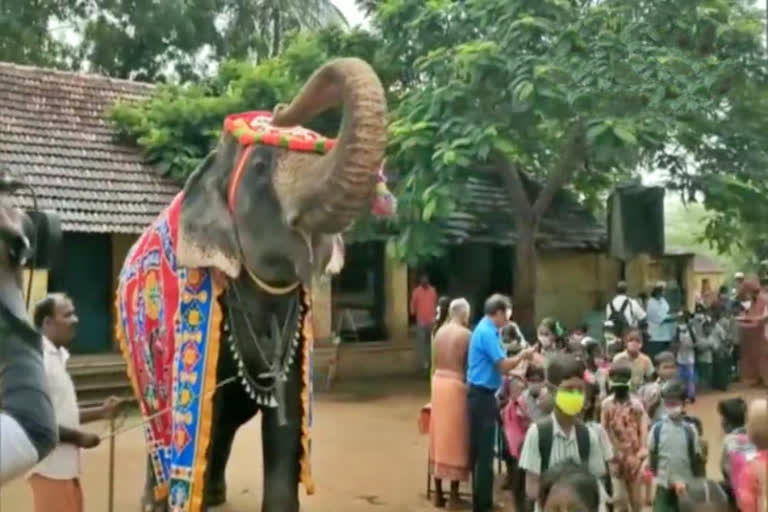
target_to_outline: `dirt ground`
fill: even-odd
[[[335,392],[317,397],[313,434],[313,467],[317,490],[313,497],[302,496],[303,511],[308,512],[425,512],[433,509],[425,500],[427,438],[418,435],[416,421],[419,409],[429,399],[426,383],[416,381],[387,381],[377,380],[362,384],[339,384]],[[220,510],[227,512],[251,512],[259,509],[261,492],[260,438],[257,418],[238,433],[228,471],[229,503]],[[140,428],[118,437],[116,445],[115,512],[139,512],[138,500],[143,484],[145,462],[143,439]],[[84,454],[82,483],[86,498],[86,512],[107,512],[108,446],[105,444]],[[710,474],[717,475],[722,434],[716,409],[717,400],[742,393],[734,391],[726,394],[704,395],[690,410],[704,421],[705,435],[710,444]],[[0,490],[0,512],[22,512],[32,510],[30,491],[22,480]],[[755,390],[743,393],[748,400],[762,394]],[[97,434],[105,431],[102,424],[88,426]],[[139,420],[134,417],[128,419],[128,424]]]

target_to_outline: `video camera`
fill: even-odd
[[[33,199],[33,208],[28,210],[22,210],[25,235],[29,242],[29,247],[26,248],[25,255],[26,266],[34,268],[50,268],[55,259],[55,253],[62,238],[62,234],[60,217],[54,211],[43,211],[38,209],[35,190],[22,179],[5,170],[0,170],[0,193],[14,194],[23,189],[29,190]]]

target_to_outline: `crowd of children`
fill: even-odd
[[[684,510],[737,510],[739,480],[746,461],[757,452],[745,429],[746,404],[740,399],[726,400],[719,406],[726,437],[722,456],[724,483],[717,485],[706,479],[707,446],[703,440],[701,422],[686,414],[686,406],[695,400],[697,385],[712,386],[713,364],[731,361],[727,327],[721,317],[697,311],[696,315],[680,318],[674,350],[658,353],[653,361],[642,351],[644,339],[641,329],[627,329],[620,338],[608,328],[601,341],[590,338],[584,326],[567,335],[557,322],[547,319],[539,325],[536,357],[524,368],[507,377],[500,393],[500,416],[508,474],[504,487],[513,493],[517,511],[545,510],[572,510],[560,504],[570,496],[587,510],[639,511],[650,504],[656,512]],[[549,461],[542,453],[542,432],[549,419],[560,422],[570,415],[576,416],[575,438],[579,456],[587,468],[554,458],[550,438],[547,450],[553,454]],[[504,329],[501,336],[510,353],[520,352],[524,345],[516,329]],[[575,390],[569,364],[559,359],[561,355],[579,364],[583,391]],[[579,432],[582,424],[588,432],[586,454]],[[571,387],[561,389],[563,380]],[[531,472],[536,482],[532,488]]]

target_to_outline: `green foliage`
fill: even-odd
[[[207,76],[211,67],[226,59],[249,59],[260,61],[275,56],[284,49],[286,39],[296,31],[333,26],[346,27],[347,21],[331,0],[133,0],[129,2],[92,0],[3,0],[0,4],[0,60],[54,67],[78,67],[87,61],[89,70],[112,77],[138,79],[146,81],[178,81],[195,80]],[[69,36],[70,43],[61,43],[65,36]]]
[[[75,0],[39,0],[34,2],[27,0],[3,0],[0,4],[0,60],[22,64],[55,67],[67,67],[70,55],[67,48],[56,40],[54,35],[68,26],[67,20],[81,13],[80,2]]]
[[[582,122],[586,129],[586,161],[581,171],[565,185],[595,204],[613,184],[649,169],[665,173],[667,186],[705,197],[705,206],[725,213],[710,220],[709,235],[728,245],[728,235],[717,224],[719,218],[751,219],[758,211],[745,197],[765,197],[768,162],[768,107],[761,17],[741,0],[616,0],[599,2],[562,0],[471,0],[463,3],[446,0],[384,0],[376,9],[375,27],[389,44],[393,60],[414,70],[401,84],[403,93],[394,116],[390,163],[405,174],[398,189],[401,234],[390,246],[391,253],[412,262],[439,254],[441,241],[434,227],[462,201],[461,185],[477,168],[501,161],[544,182],[555,180],[556,164],[565,151],[574,126]]]
[[[313,34],[298,34],[280,56],[255,64],[244,61],[227,61],[221,65],[215,77],[197,84],[159,86],[154,95],[147,102],[118,104],[111,112],[111,117],[124,136],[137,141],[146,153],[148,160],[156,164],[163,174],[181,183],[215,145],[226,115],[249,110],[271,110],[277,103],[289,101],[298,91],[310,74],[333,56],[357,56],[374,63],[381,62],[380,75],[385,78],[392,73],[387,71],[386,62],[378,53],[379,44],[371,35],[360,31],[345,32],[338,28],[329,28]],[[310,127],[328,136],[335,136],[340,120],[340,111],[330,111],[313,121]]]

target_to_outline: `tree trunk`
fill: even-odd
[[[527,194],[520,171],[515,165],[507,161],[496,162],[496,169],[501,175],[504,186],[514,204],[515,227],[518,238],[515,249],[514,293],[514,318],[524,331],[531,332],[535,329],[535,314],[537,250],[535,243],[540,221],[551,205],[555,195],[571,177],[576,169],[583,165],[586,151],[585,129],[582,120],[578,119],[571,128],[569,136],[561,151],[559,160],[549,174],[547,181],[533,203]]]
[[[271,57],[273,58],[277,56],[280,52],[281,40],[282,36],[281,15],[279,8],[275,7],[272,13],[272,40]]]
[[[518,238],[515,247],[514,294],[514,318],[526,335],[535,331],[535,312],[537,257],[535,242],[535,237],[538,230],[536,223],[527,222],[520,218],[516,223],[516,229]]]

